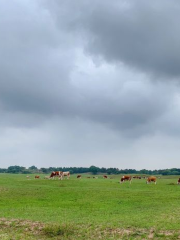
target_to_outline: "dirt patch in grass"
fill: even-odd
[[[16,239],[45,239],[68,239],[67,237],[73,234],[73,231],[71,226],[67,224],[46,224],[39,222],[35,222],[27,220],[13,219],[0,218],[0,239],[7,239],[7,240],[11,239],[15,240]],[[13,236],[12,238],[12,234],[13,232]]]
[[[39,222],[35,222],[27,220],[11,219],[0,218],[0,239],[5,240],[14,240],[19,239],[26,240],[43,240],[48,239],[59,240],[63,239],[64,240],[72,240],[76,239],[83,240],[87,239],[90,240],[100,239],[105,240],[114,239],[112,240],[123,239],[139,239],[143,240],[148,239],[166,239],[170,240],[180,239],[180,231],[172,231],[151,229],[131,228],[124,229],[124,228],[109,228],[101,226],[95,226],[91,224],[87,225],[58,224],[46,224]]]
[[[27,220],[12,219],[10,220],[4,218],[0,218],[0,227],[3,228],[12,228],[12,229],[14,228],[19,229],[17,228],[22,229],[22,227],[24,231],[33,232],[35,234],[39,234],[45,226],[43,223],[38,222],[34,222]]]
[[[114,239],[119,239],[120,236],[120,239],[144,239],[142,240],[149,239],[170,239],[174,240],[176,239],[180,239],[180,231],[175,231],[171,230],[167,231],[168,230],[161,231],[163,230],[159,231],[154,229],[141,229],[137,228],[121,229],[112,229],[108,228],[110,229],[105,229],[105,235],[108,236],[114,236],[113,240]]]

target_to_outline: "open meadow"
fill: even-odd
[[[129,182],[119,183],[120,175],[114,175],[107,179],[103,179],[99,174],[98,179],[87,178],[88,175],[82,175],[81,179],[76,178],[77,175],[72,175],[70,180],[54,180],[44,179],[44,175],[40,175],[40,179],[35,179],[33,175],[29,175],[30,179],[26,179],[26,175],[18,174],[0,174],[0,239],[6,240],[15,239],[80,239],[162,239],[178,239],[180,235],[180,185],[177,185],[178,176],[170,176],[162,177],[157,180],[157,185],[153,184],[146,184],[146,179],[133,179],[131,185]]]

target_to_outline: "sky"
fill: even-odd
[[[130,168],[139,169],[153,169],[180,168],[180,27],[180,2],[176,0],[116,0],[112,1],[104,0],[5,0],[0,0],[0,168],[7,167],[12,165],[46,167],[62,167],[79,166],[88,167],[92,165],[100,167],[116,167],[120,169]]]

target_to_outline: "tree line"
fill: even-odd
[[[10,166],[6,169],[7,168],[0,168],[0,173],[18,173],[25,174],[38,173],[49,174],[53,171],[70,171],[71,174],[92,173],[90,174],[109,174],[107,175],[116,174],[135,174],[154,175],[180,175],[180,169],[178,168],[165,169],[155,170],[150,170],[144,169],[140,170],[130,169],[107,168],[101,167],[103,168],[95,167],[97,166],[83,167],[59,167],[39,168],[35,167],[37,166],[32,166],[28,168],[20,166],[14,165],[16,166]]]

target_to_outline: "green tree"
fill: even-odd
[[[99,169],[99,168],[95,166],[91,166],[89,169],[89,171],[93,174],[97,174]]]

